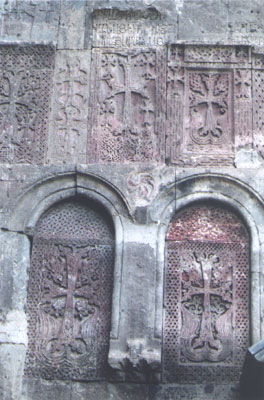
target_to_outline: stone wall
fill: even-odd
[[[233,377],[233,360],[227,368],[226,378],[219,382],[207,376],[198,380],[193,375],[189,383],[166,379],[164,371],[163,344],[165,316],[164,289],[167,261],[165,240],[169,226],[176,213],[193,204],[210,204],[230,210],[238,217],[249,234],[250,252],[250,266],[248,270],[250,330],[245,333],[253,344],[264,338],[263,311],[264,173],[264,100],[262,89],[264,82],[264,7],[261,0],[186,0],[84,1],[0,0],[0,213],[2,249],[0,259],[0,398],[4,400],[29,400],[136,399],[238,399],[238,379]],[[115,233],[115,255],[113,273],[111,327],[108,356],[108,370],[100,381],[95,378],[86,382],[75,376],[73,380],[44,379],[41,373],[23,373],[28,354],[28,340],[31,329],[27,299],[29,285],[31,253],[40,219],[52,206],[70,199],[81,200],[88,204],[98,204],[113,222]],[[58,332],[59,346],[70,347],[70,339]],[[74,242],[76,259],[78,253],[83,263],[90,261],[77,250],[84,246]],[[79,314],[78,319],[85,320],[85,314]],[[210,365],[211,360],[205,357],[204,362]]]

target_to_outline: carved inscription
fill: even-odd
[[[53,116],[51,119],[49,143],[49,159],[64,163],[86,163],[87,130],[88,96],[88,78],[87,65],[88,55],[83,52],[77,52],[72,56],[68,56],[63,52],[58,52],[57,56],[55,78],[54,76],[55,91],[52,109],[53,111]]]
[[[264,34],[263,36],[264,26],[262,22],[263,21],[256,22],[257,18],[253,18],[256,20],[248,21],[249,22],[243,21],[235,21],[228,24],[230,32],[234,41],[238,41],[241,43],[248,44],[252,44],[256,45],[263,46]]]
[[[94,13],[93,22],[93,45],[96,47],[113,47],[122,48],[126,47],[130,48],[141,47],[153,47],[165,45],[169,29],[168,25],[164,22],[160,13],[153,9],[145,10],[133,10],[125,11],[114,9],[109,10],[98,10]]]
[[[171,224],[167,237],[167,246],[168,262],[165,277],[165,324],[163,336],[163,373],[166,381],[176,381],[184,383],[201,383],[210,380],[220,383],[231,381],[238,381],[249,339],[248,294],[248,235],[241,221],[229,211],[215,206],[198,206],[190,207],[179,213]]]
[[[104,220],[102,211],[95,211],[73,201],[69,201],[56,206],[45,214],[40,221],[33,243],[32,262],[28,298],[29,326],[29,348],[26,369],[26,375],[48,379],[87,380],[104,378],[106,371],[110,326],[113,255],[113,231],[109,219]]]
[[[46,46],[15,46],[3,45],[0,49],[0,140],[0,161],[11,163],[39,163],[43,162],[47,143],[47,124],[52,71],[54,62],[54,52],[52,47]]]
[[[98,72],[98,86],[91,89],[97,96],[92,99],[92,145],[98,160],[102,162],[143,161],[152,161],[160,159],[160,143],[163,132],[157,132],[163,118],[162,111],[163,106],[162,97],[162,68],[163,62],[162,55],[155,51],[133,51],[127,53],[106,51],[98,52],[94,51],[94,67]]]

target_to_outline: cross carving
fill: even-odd
[[[31,82],[30,87],[26,83],[23,89],[23,79],[28,80],[25,71],[20,71],[16,72],[10,71],[6,71],[2,76],[3,81],[0,91],[0,110],[4,115],[2,122],[2,127],[0,133],[1,136],[3,136],[11,143],[19,144],[23,135],[23,128],[27,128],[27,134],[29,134],[29,126],[32,128],[35,122],[35,117],[38,110],[34,101],[34,96],[32,93],[32,89],[38,89],[40,84],[37,78]],[[26,114],[26,121],[23,115],[21,108]],[[33,120],[30,121],[33,115]]]
[[[229,84],[228,83],[228,75],[224,73],[190,73],[189,79],[190,83],[190,104],[192,111],[199,114],[199,106],[206,106],[206,109],[204,119],[201,123],[202,126],[198,127],[196,134],[200,138],[206,138],[210,137],[219,138],[223,135],[223,130],[214,112],[214,108],[217,108],[220,116],[226,113],[228,106],[227,101]]]
[[[218,351],[220,350],[219,341],[214,337],[213,330],[211,304],[211,295],[219,296],[226,304],[228,309],[232,302],[232,294],[231,281],[223,279],[219,280],[216,285],[212,285],[213,279],[213,274],[214,268],[219,268],[226,271],[231,269],[231,265],[225,266],[222,265],[219,257],[213,254],[205,254],[207,253],[198,254],[194,252],[193,259],[188,271],[184,271],[185,274],[189,275],[189,279],[183,279],[183,291],[182,302],[183,304],[192,301],[192,297],[195,295],[203,295],[203,311],[201,317],[201,322],[198,336],[193,341],[192,347],[194,350],[200,348],[207,347],[208,345],[212,348]]]
[[[109,88],[111,89],[105,100],[111,101],[116,95],[120,94],[124,94],[124,101],[122,117],[121,124],[122,122],[121,131],[122,132],[118,134],[123,134],[130,133],[135,135],[139,134],[135,128],[135,124],[132,118],[132,109],[133,111],[132,96],[133,94],[137,94],[145,100],[150,100],[144,91],[133,81],[132,76],[132,70],[137,54],[128,54],[126,57],[117,55],[117,64],[123,68],[123,83],[120,82],[119,76],[114,76],[113,72],[112,70],[116,67],[116,63],[111,66],[108,65],[109,72],[103,78],[107,83]],[[149,65],[147,62],[147,67],[145,75],[145,79],[150,79],[151,75]]]
[[[51,348],[51,352],[60,351],[70,346],[74,346],[74,342],[76,338],[76,333],[74,329],[75,326],[76,306],[77,297],[79,302],[83,300],[86,302],[84,314],[85,317],[94,313],[99,306],[99,304],[95,290],[98,285],[99,276],[94,273],[94,267],[98,266],[98,254],[93,253],[89,254],[88,248],[77,248],[74,246],[64,246],[58,245],[59,255],[59,259],[57,254],[54,258],[54,248],[51,253],[46,253],[44,261],[45,270],[48,270],[49,276],[53,283],[45,282],[45,288],[49,295],[45,297],[45,304],[52,304],[52,300],[65,296],[66,298],[62,313],[62,319],[59,330],[56,335],[56,342],[54,342],[55,347]],[[51,310],[52,306],[48,306],[45,311],[52,315]],[[85,293],[82,289],[83,286],[91,286],[86,288]]]

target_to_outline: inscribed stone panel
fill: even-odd
[[[52,112],[50,124],[48,161],[58,163],[86,163],[87,131],[88,97],[88,86],[89,54],[84,51],[72,51],[70,55],[63,51],[58,51],[56,55],[56,61],[54,79],[54,92],[52,106]]]
[[[51,81],[54,61],[54,51],[53,47],[41,45],[22,46],[8,45],[2,45],[0,48],[0,152],[0,162],[5,163],[23,163],[38,164],[43,162],[46,150],[47,140],[47,127]]]
[[[167,236],[167,263],[165,277],[165,314],[163,336],[163,379],[169,382],[176,381],[180,383],[204,383],[213,382],[217,383],[238,382],[244,358],[249,342],[249,272],[248,235],[244,226],[237,216],[228,210],[212,205],[196,205],[188,208],[179,213],[171,224]]]
[[[88,149],[90,161],[112,162],[161,161],[164,157],[164,101],[165,91],[164,50],[133,50],[129,51],[121,50],[98,50],[94,49],[91,88],[91,100],[90,113],[92,137]]]
[[[200,46],[190,45],[188,46],[170,46],[168,55],[167,92],[167,132],[166,155],[173,163],[184,166],[207,165],[232,165],[235,147],[243,146],[252,142],[252,107],[251,84],[251,61],[249,48],[244,46]]]
[[[112,283],[114,255],[114,233],[112,223],[108,216],[98,205],[87,206],[81,202],[70,200],[58,204],[50,209],[43,215],[38,224],[34,235],[27,304],[29,328],[29,340],[26,367],[26,376],[41,377],[47,379],[86,380],[95,380],[102,379],[106,374],[111,316]]]
[[[158,11],[154,9],[136,10],[131,9],[130,11],[114,9],[108,9],[96,10],[93,15],[93,47],[118,48],[151,48],[165,45],[171,28],[164,19],[164,17]]]

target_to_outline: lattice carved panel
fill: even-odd
[[[54,50],[51,46],[37,45],[24,46],[6,45],[0,46],[0,154],[0,162],[5,163],[21,163],[38,164],[43,162],[46,151],[47,143],[47,127],[51,83],[54,61]]]
[[[27,305],[29,320],[29,346],[26,365],[26,375],[48,379],[85,380],[91,380],[102,379],[106,373],[111,316],[112,276],[113,271],[114,253],[113,243],[114,237],[112,225],[107,216],[101,210],[87,207],[81,203],[70,201],[55,206],[44,215],[37,226],[37,230],[34,236]]]
[[[247,232],[239,219],[229,211],[214,206],[193,206],[181,212],[172,223],[167,236],[167,263],[165,279],[165,314],[163,338],[163,377],[165,381],[176,381],[184,383],[204,383],[212,381],[220,383],[233,382],[238,382],[244,358],[249,342],[249,307],[248,300],[249,292],[248,281],[249,275],[248,240]]]
[[[164,158],[164,97],[166,92],[165,83],[165,63],[163,50],[148,50],[120,51],[116,50],[110,51],[94,49],[93,54],[93,64],[91,88],[91,105],[90,117],[92,136],[88,151],[90,159],[102,162],[117,162],[158,161]]]
[[[264,121],[264,110],[263,112],[264,102],[263,88],[264,80],[264,55],[255,55],[254,62],[254,68],[252,73],[253,93],[253,118],[254,140],[254,146],[258,151],[264,159],[264,137],[263,133]]]

